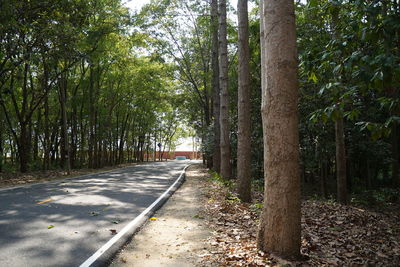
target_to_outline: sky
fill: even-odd
[[[149,1],[151,0],[126,0],[126,6],[132,9],[133,10],[138,10],[144,5],[151,2]],[[236,8],[237,4],[237,0],[230,0],[231,5]]]

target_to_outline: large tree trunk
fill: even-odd
[[[220,127],[221,135],[220,139],[221,165],[221,171],[220,173],[223,178],[230,179],[231,177],[231,162],[230,139],[229,134],[230,130],[229,119],[229,106],[228,83],[228,67],[227,34],[227,23],[226,4],[226,0],[220,0],[219,5],[219,66],[220,88],[221,92],[220,99]]]
[[[238,71],[239,75],[238,84],[238,136],[237,159],[238,187],[238,191],[239,197],[243,202],[251,202],[251,111],[250,100],[251,94],[249,64],[250,57],[249,46],[249,36],[248,13],[248,0],[238,0],[238,22],[239,28],[238,35],[238,66],[239,64]]]
[[[213,101],[214,130],[214,138],[213,161],[213,168],[215,172],[220,172],[221,157],[220,148],[220,97],[219,76],[219,71],[218,48],[219,45],[218,40],[218,0],[211,0],[211,18],[212,40],[212,60],[211,64],[212,72],[212,79]]]
[[[258,239],[258,245],[260,249],[287,259],[294,259],[300,257],[301,212],[300,189],[299,154],[298,113],[297,107],[298,103],[297,56],[294,8],[293,0],[283,0],[279,1],[265,1],[261,9],[262,33],[261,39],[263,50],[262,72],[268,79],[263,79],[262,98],[262,111],[264,138],[264,153],[265,187],[264,202]]]

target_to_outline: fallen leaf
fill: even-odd
[[[36,204],[38,204],[38,205],[53,201],[53,199],[49,198],[49,199],[42,201],[37,202]]]
[[[116,235],[117,233],[118,232],[114,229],[110,229],[111,235]]]
[[[149,218],[151,221],[156,221],[157,219],[157,217],[153,217]]]
[[[46,228],[51,229],[55,227],[56,226],[52,225],[50,225]]]

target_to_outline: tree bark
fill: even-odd
[[[238,80],[238,136],[237,159],[238,189],[238,194],[240,199],[245,202],[251,202],[251,112],[250,99],[251,95],[249,63],[250,58],[249,45],[249,34],[248,11],[248,0],[238,0],[238,24],[239,28],[238,35],[238,71],[239,75]]]
[[[229,119],[229,105],[228,82],[228,66],[227,33],[227,29],[226,0],[220,0],[219,5],[219,78],[221,94],[220,97],[220,128],[221,134],[220,139],[221,165],[221,170],[220,174],[223,178],[227,179],[231,179],[231,162],[230,139],[229,134],[230,130]]]
[[[212,72],[212,79],[213,101],[214,130],[214,138],[213,161],[213,168],[218,174],[220,171],[221,160],[220,143],[220,97],[219,74],[219,70],[218,47],[219,46],[218,39],[218,0],[211,0],[211,18],[212,40],[212,60],[211,64]]]
[[[258,245],[260,249],[287,259],[295,259],[300,257],[301,211],[300,188],[299,151],[298,115],[298,102],[297,55],[294,4],[292,0],[283,0],[279,1],[261,1],[262,34],[261,39],[263,51],[262,72],[269,79],[263,79],[262,98],[262,110],[264,138],[264,155],[265,187],[264,202],[258,238]]]

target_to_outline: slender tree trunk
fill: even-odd
[[[86,144],[87,134],[86,136],[87,122],[85,125],[84,118],[84,113],[83,115],[84,109],[84,102],[82,101],[80,109],[80,116],[79,114],[80,120],[80,142],[79,146],[80,152],[80,165],[81,169],[85,164],[86,162],[87,152],[86,148]]]
[[[399,170],[400,166],[399,139],[399,135],[398,126],[395,121],[394,123],[393,121],[391,132],[391,145],[393,161],[392,162],[392,182],[393,186],[398,187],[400,187],[400,179]]]
[[[99,133],[100,133],[99,129],[98,118],[97,105],[95,106],[94,119],[94,126],[93,145],[94,149],[93,153],[94,157],[93,160],[94,164],[94,168],[99,168]]]
[[[239,49],[238,54],[238,70],[239,74],[238,83],[238,136],[237,159],[238,189],[239,198],[245,202],[251,202],[251,111],[250,100],[251,94],[249,64],[250,57],[249,46],[249,35],[248,12],[248,0],[238,0],[238,22],[239,28],[238,35],[238,45]]]
[[[23,173],[28,172],[29,168],[31,148],[31,134],[29,125],[29,121],[27,116],[28,110],[28,80],[29,66],[26,62],[24,70],[24,80],[22,88],[22,106],[20,116],[20,136],[18,144],[18,151],[20,162],[20,171]]]
[[[94,156],[95,136],[94,138],[95,132],[94,128],[95,126],[95,120],[94,115],[95,117],[94,96],[94,73],[93,66],[90,66],[90,70],[89,93],[89,133],[88,152],[89,168],[94,168],[95,163],[94,165],[95,159],[94,161]]]
[[[25,123],[21,123],[23,124],[20,124],[21,129],[19,142],[18,143],[18,151],[20,163],[20,170],[23,174],[29,170],[30,154],[30,134],[28,125]]]
[[[11,134],[9,134],[9,139],[8,137],[10,144],[10,157],[11,155],[10,160],[13,165],[14,164],[16,160],[16,154],[15,143],[13,138]]]
[[[327,185],[328,171],[328,165],[327,161],[324,156],[323,160],[322,158],[321,167],[321,194],[323,198],[327,199],[328,197]]]
[[[153,161],[155,162],[157,158],[157,131],[158,130],[154,129],[154,146]]]
[[[70,162],[68,133],[67,114],[66,107],[67,95],[66,97],[67,91],[67,79],[63,73],[61,80],[60,78],[59,95],[59,96],[61,112],[61,137],[62,142],[61,149],[61,158],[63,162],[62,163],[64,170],[68,173],[66,174],[70,174],[71,167]]]
[[[220,173],[223,178],[230,179],[231,177],[231,162],[230,139],[229,135],[230,131],[229,118],[229,105],[228,82],[228,62],[227,39],[227,27],[226,0],[220,0],[219,3],[219,71],[221,95],[220,96],[220,126],[221,136],[220,140],[221,162],[221,171]]]
[[[218,0],[211,0],[211,18],[212,40],[212,60],[211,64],[212,72],[212,79],[213,101],[214,130],[214,138],[213,161],[213,170],[220,174],[221,157],[220,146],[220,134],[221,136],[220,127],[220,97],[219,74],[219,67],[218,50],[219,46],[218,39]]]
[[[128,121],[129,117],[129,113],[128,113],[122,123],[124,124],[122,125],[121,130],[120,142],[119,151],[119,161],[118,159],[119,164],[123,163],[124,161],[124,153],[125,137],[126,128],[127,130],[129,127]]]
[[[146,149],[146,161],[149,162],[149,150],[151,142],[150,139],[150,132],[147,136]]]
[[[3,170],[3,163],[4,147],[4,138],[3,140],[4,127],[0,127],[0,174]],[[2,114],[0,114],[0,122],[3,126],[4,124]]]
[[[301,211],[300,188],[299,149],[298,118],[298,96],[297,63],[296,32],[295,25],[294,4],[293,0],[282,0],[280,1],[261,1],[262,34],[261,39],[264,55],[262,63],[262,73],[269,79],[263,81],[262,96],[262,111],[264,138],[264,156],[265,184],[264,202],[258,238],[258,245],[260,249],[287,259],[295,259],[300,257]]]
[[[335,131],[336,153],[336,166],[337,188],[337,200],[342,204],[347,204],[347,173],[346,162],[345,143],[344,124],[344,120],[342,115],[340,115],[340,118],[336,119],[335,124]],[[332,20],[333,34],[333,38],[337,40],[339,39],[338,33],[339,33],[338,25],[339,19],[339,10],[340,12],[339,6],[331,10]]]
[[[44,102],[44,114],[45,118],[44,119],[44,143],[43,148],[44,150],[43,167],[44,170],[48,170],[50,166],[50,138],[49,113],[49,109],[48,96],[46,96]]]
[[[336,158],[337,180],[337,198],[339,203],[343,204],[347,204],[347,179],[346,162],[345,143],[344,126],[344,122],[342,117],[335,120],[335,129],[336,151]]]
[[[39,138],[41,126],[41,112],[40,108],[37,112],[37,122],[34,128],[33,148],[33,159],[35,163],[35,164],[39,162]]]

